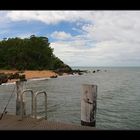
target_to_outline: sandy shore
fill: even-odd
[[[24,73],[27,79],[36,78],[47,78],[52,76],[56,76],[57,74],[55,72],[47,70],[42,70],[44,71],[25,71]]]
[[[26,79],[39,78],[49,78],[49,77],[58,75],[58,74],[52,71],[48,70],[41,70],[43,71],[35,70],[27,70],[22,73],[25,74],[26,78]],[[17,70],[0,70],[0,73],[5,73],[6,74],[11,73],[15,73],[19,71]],[[9,82],[12,82],[17,80],[15,79],[11,80],[7,81]]]

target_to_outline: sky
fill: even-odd
[[[0,41],[4,38],[15,38],[13,37],[27,38],[32,35],[48,37],[50,45],[54,50],[54,54],[58,57],[65,63],[71,66],[134,66],[140,66],[140,11],[129,11],[125,10],[121,11],[110,10],[106,11],[102,10],[85,10],[69,11],[65,10],[61,11],[57,10],[56,11],[50,10],[40,10],[31,11],[33,10],[26,11],[20,10],[22,11],[14,10],[16,11],[8,10],[0,10]]]

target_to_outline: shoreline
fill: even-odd
[[[25,79],[28,80],[37,80],[46,79],[55,78],[63,76],[74,75],[82,75],[82,71],[83,72],[85,71],[75,70],[71,71],[73,72],[67,72],[69,73],[62,71],[58,71],[58,72],[51,70],[25,70],[21,71],[17,70],[8,70],[0,69],[0,73],[2,73],[8,75],[10,74],[15,75],[17,72],[20,75],[25,75]],[[20,79],[18,78],[14,79],[12,78],[8,78],[6,82],[4,82],[0,83],[0,85],[3,84],[14,83]]]
[[[27,80],[36,79],[45,78],[49,78],[59,76],[58,74],[50,70],[25,70],[24,72],[23,70],[23,75],[24,73]],[[0,70],[0,73],[3,73],[8,74],[13,73],[13,74],[17,72],[21,72],[17,70]],[[12,83],[18,80],[19,79],[11,79],[10,81],[9,79],[7,83]]]

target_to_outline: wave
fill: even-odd
[[[3,83],[0,85],[12,85],[16,83],[17,82],[12,82],[8,83]]]
[[[45,80],[49,80],[51,78],[33,78],[31,79],[26,80],[28,81],[32,81]]]
[[[35,81],[44,80],[48,80],[52,78],[31,78],[33,79],[28,79],[27,82],[30,81]],[[6,83],[2,83],[1,85],[13,85],[17,83],[15,82],[10,82]]]

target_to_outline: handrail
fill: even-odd
[[[34,94],[32,90],[31,89],[28,89],[24,90],[21,94],[21,118],[22,120],[24,115],[23,112],[23,95],[28,92],[30,92],[32,94],[32,98],[31,102],[32,100],[31,107],[31,113],[33,117],[34,113]]]
[[[47,93],[44,91],[38,91],[40,92],[36,92],[34,96],[34,101],[35,105],[34,109],[36,109],[34,111],[35,115],[34,113],[36,119],[37,117],[37,96],[42,93],[44,93],[45,97],[45,119],[47,119]]]

